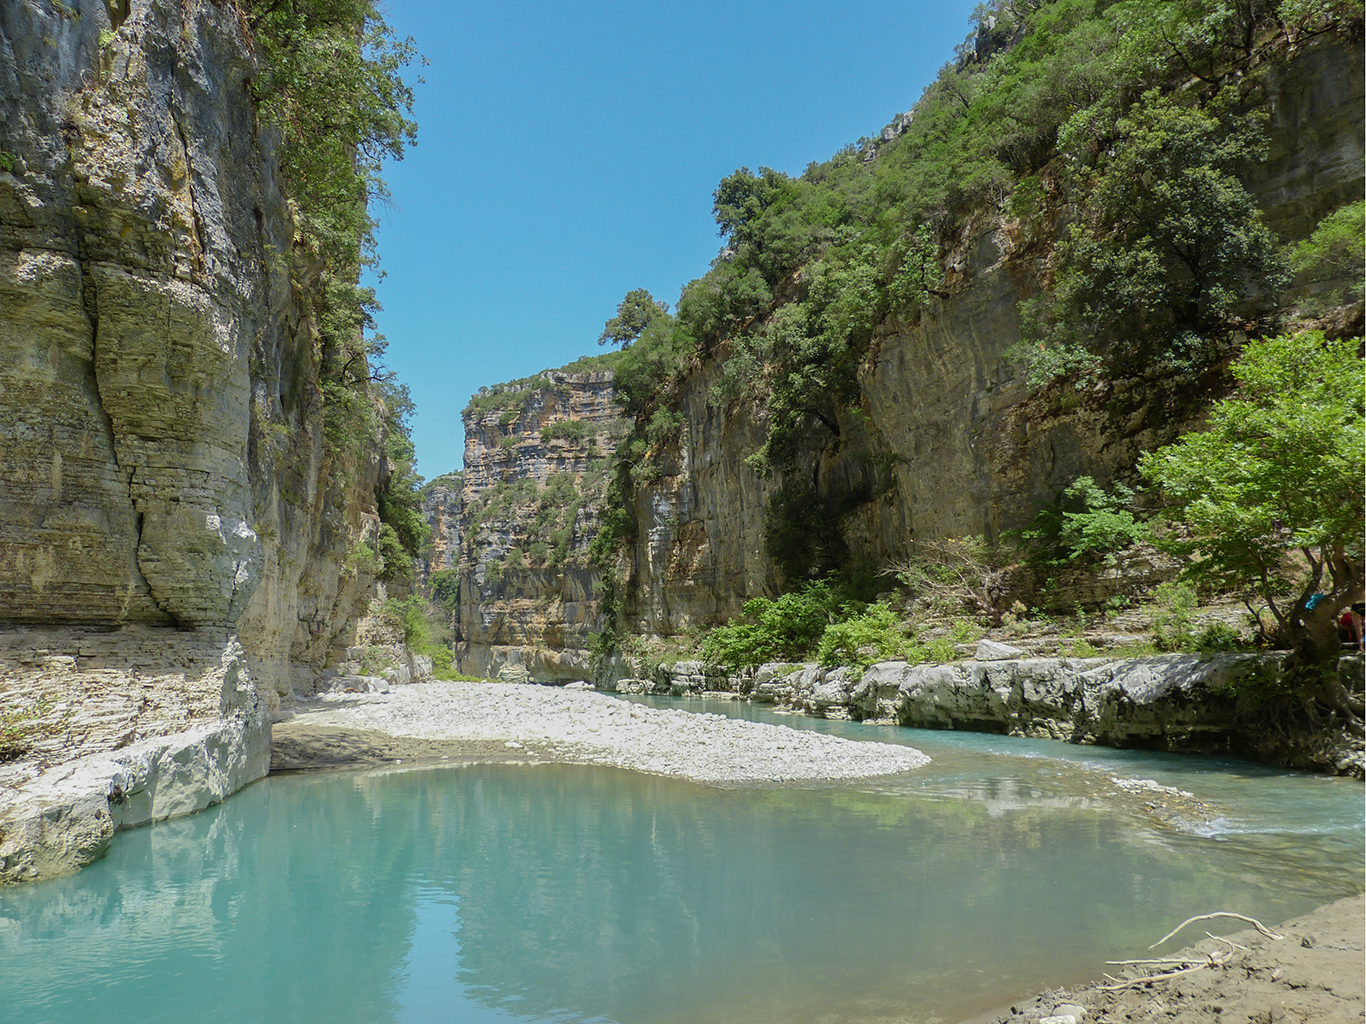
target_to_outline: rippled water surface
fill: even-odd
[[[1098,976],[1105,960],[1133,954],[1190,915],[1226,909],[1273,922],[1362,889],[1363,799],[1360,783],[1268,771],[1240,763],[1147,755],[967,734],[938,733],[781,717],[745,705],[692,703],[685,706],[920,747],[935,760],[918,773],[856,783],[720,789],[608,769],[571,766],[487,766],[270,778],[201,815],[122,834],[105,860],[73,877],[0,891],[0,1022],[294,1021],[371,1022],[611,1021],[626,1024],[720,1021],[754,1022],[951,1021],[1046,985]],[[1195,793],[1214,813],[1172,828],[1115,788],[1110,777],[1148,778]]]

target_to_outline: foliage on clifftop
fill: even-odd
[[[280,181],[294,211],[296,228],[293,251],[286,254],[296,292],[312,306],[313,326],[320,341],[321,367],[316,384],[323,399],[327,437],[335,452],[379,451],[386,461],[375,501],[383,524],[379,543],[385,579],[407,581],[426,534],[416,490],[419,484],[407,420],[413,410],[406,389],[381,367],[384,339],[371,334],[378,305],[373,289],[360,286],[361,273],[377,264],[372,204],[388,197],[381,171],[385,159],[399,160],[416,139],[416,125],[411,119],[413,95],[401,72],[417,56],[412,41],[396,39],[373,0],[243,0],[242,10],[250,41],[260,57],[259,74],[251,84],[260,118],[279,134]]]
[[[684,427],[678,399],[683,380],[709,360],[721,370],[713,401],[759,409],[767,432],[750,465],[785,475],[784,501],[769,507],[769,549],[776,559],[791,551],[779,538],[813,535],[813,518],[838,537],[837,508],[795,482],[813,449],[837,450],[859,409],[859,373],[880,331],[903,329],[936,310],[961,284],[968,246],[987,225],[997,225],[1035,296],[1020,306],[1022,342],[1013,352],[1031,383],[1201,370],[1226,360],[1235,332],[1274,331],[1292,269],[1330,282],[1361,277],[1349,254],[1351,208],[1313,211],[1323,218],[1314,245],[1295,249],[1270,231],[1243,180],[1248,166],[1266,157],[1265,76],[1320,35],[1361,40],[1363,7],[1359,0],[1117,0],[995,0],[977,7],[973,32],[907,115],[795,177],[769,168],[740,168],[717,184],[713,211],[723,246],[707,273],[684,287],[674,312],[628,317],[651,308],[631,292],[603,335],[626,345],[617,373],[618,393],[635,429],[617,452],[612,507],[632,508],[635,489],[652,480]],[[601,562],[635,530],[624,513],[606,521]],[[807,566],[782,566],[790,586],[822,574],[840,560],[813,556]]]
[[[493,410],[502,410],[505,425],[513,421],[536,391],[555,386],[551,374],[583,374],[615,370],[621,361],[621,353],[615,351],[582,357],[555,370],[548,369],[534,375],[483,388],[471,397],[461,415],[481,414]]]
[[[1247,317],[1268,312],[1286,279],[1286,258],[1236,174],[1266,153],[1255,72],[1318,33],[1361,34],[1362,5],[1354,0],[1228,3],[1217,0],[1032,0],[979,5],[974,32],[914,107],[876,139],[864,139],[794,178],[769,168],[740,169],[719,183],[713,207],[723,247],[707,274],[685,286],[673,320],[652,319],[618,372],[627,404],[643,423],[669,404],[678,380],[698,358],[716,353],[725,363],[717,399],[757,401],[769,414],[769,436],[756,462],[786,468],[808,430],[839,436],[838,415],[856,395],[856,372],[875,331],[886,320],[910,324],[951,289],[949,261],[974,217],[1004,215],[1019,249],[1044,258],[1043,291],[1023,312],[1028,344],[1018,352],[1039,378],[1082,372],[1126,372],[1157,361],[1190,366],[1213,356],[1209,340]],[[1058,219],[1073,222],[1056,240]]]

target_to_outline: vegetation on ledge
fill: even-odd
[[[401,73],[417,56],[412,41],[396,39],[373,0],[242,0],[243,21],[260,61],[260,73],[251,84],[260,119],[279,133],[279,175],[296,220],[292,251],[280,255],[289,267],[296,296],[309,307],[321,357],[316,378],[309,381],[323,400],[326,437],[333,452],[379,451],[385,465],[375,498],[382,525],[377,547],[364,567],[393,582],[411,582],[414,560],[426,539],[408,420],[413,410],[406,388],[381,366],[385,340],[372,332],[378,304],[373,290],[360,284],[362,273],[378,264],[371,205],[388,197],[381,171],[385,159],[400,160],[417,138],[412,115],[413,93]]]
[[[641,488],[653,484],[683,435],[682,386],[702,366],[719,375],[712,401],[764,425],[763,439],[748,462],[782,481],[767,509],[768,549],[787,589],[798,593],[833,570],[853,571],[838,522],[850,508],[813,487],[818,452],[841,452],[866,416],[859,379],[879,338],[937,314],[961,286],[968,242],[994,224],[1034,294],[1021,305],[1021,340],[1010,355],[1036,388],[1202,375],[1223,388],[1225,368],[1248,335],[1274,335],[1299,314],[1361,300],[1360,203],[1313,211],[1321,220],[1309,239],[1278,239],[1268,227],[1247,184],[1247,170],[1267,156],[1266,89],[1288,60],[1319,36],[1361,40],[1363,5],[1355,0],[1296,0],[1231,5],[1209,0],[1031,0],[1027,3],[996,1],[977,8],[974,31],[915,106],[875,139],[863,139],[795,177],[767,168],[740,168],[717,184],[713,211],[722,243],[708,273],[685,286],[673,312],[641,289],[627,294],[600,339],[623,346],[616,385],[633,431],[615,453],[612,492],[594,557],[608,575],[604,607],[621,608],[620,581],[611,575],[617,553],[639,534],[630,514]],[[1150,535],[1155,492],[1138,493],[1080,476],[1032,537],[1031,563],[1076,559],[1094,565]],[[609,620],[600,646],[605,652],[626,641],[624,628]],[[739,624],[758,628],[767,613],[757,606]]]

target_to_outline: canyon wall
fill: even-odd
[[[779,573],[774,556],[804,564],[809,576],[836,566],[876,570],[907,555],[914,540],[981,535],[991,540],[1024,526],[1078,476],[1089,473],[1101,484],[1133,477],[1137,456],[1200,424],[1210,402],[1229,385],[1219,366],[1200,375],[1156,371],[1078,391],[1066,383],[1032,393],[1004,352],[1020,340],[1018,304],[1037,292],[1043,259],[1062,224],[1010,221],[1002,211],[987,211],[963,224],[942,291],[916,323],[882,322],[859,373],[859,399],[838,414],[837,432],[813,422],[793,471],[766,477],[744,461],[764,442],[764,410],[716,400],[725,346],[685,378],[679,398],[685,424],[677,447],[659,457],[660,479],[635,491],[636,533],[619,561],[624,597],[621,625],[630,633],[676,635],[736,616],[747,598],[793,584]],[[1243,173],[1269,224],[1286,242],[1306,238],[1322,217],[1363,194],[1363,82],[1361,49],[1349,41],[1329,41],[1262,71],[1254,102],[1269,113],[1270,156]],[[770,552],[765,523],[777,497],[792,524],[784,552]],[[1349,329],[1360,331],[1360,304],[1348,313]],[[1071,592],[1059,591],[1060,607],[1072,608]],[[1051,602],[1046,592],[1030,604]]]
[[[330,654],[345,647],[373,592],[372,579],[346,566],[347,552],[379,530],[373,493],[384,468],[378,451],[338,451],[324,443],[317,329],[309,313],[310,271],[290,264],[295,219],[279,187],[271,135],[258,127],[252,90],[257,58],[236,7],[197,0],[151,0],[135,4],[72,0],[68,3],[7,3],[0,10],[0,437],[0,632],[0,710],[25,717],[33,735],[67,738],[6,769],[17,786],[60,759],[110,753],[170,732],[235,717],[253,754],[226,791],[266,772],[270,714],[296,690],[310,691]],[[94,691],[120,710],[101,717]]]
[[[463,500],[462,493],[462,474],[445,474],[428,482],[422,488],[422,513],[431,530],[426,550],[418,561],[418,579],[422,585],[428,584],[433,573],[457,568],[461,549],[460,529]]]
[[[589,546],[596,535],[607,484],[608,459],[624,430],[614,395],[610,370],[582,372],[546,371],[535,378],[480,391],[464,413],[466,441],[461,499],[460,597],[457,618],[456,669],[462,673],[513,679],[568,680],[588,678],[590,634],[602,629],[601,575],[590,563]]]
[[[737,615],[749,597],[774,594],[834,567],[874,573],[908,555],[916,541],[980,535],[994,542],[1025,526],[1079,476],[1133,484],[1138,456],[1200,425],[1211,403],[1228,390],[1227,358],[1198,373],[1158,369],[1077,389],[1067,382],[1032,391],[1005,352],[1021,340],[1019,304],[1039,291],[1049,252],[1066,229],[1065,201],[1048,217],[1012,221],[1003,208],[983,211],[960,225],[941,291],[913,323],[884,319],[859,370],[858,395],[828,426],[812,421],[791,471],[766,475],[746,460],[763,445],[768,426],[762,406],[721,399],[727,343],[694,364],[682,381],[674,408],[683,418],[678,441],[651,450],[649,471],[629,490],[632,525],[610,572],[617,638],[691,635]],[[582,559],[562,565],[525,557],[532,545],[549,541],[536,516],[541,490],[552,473],[571,473],[579,482],[583,532],[574,534],[573,551],[585,553],[605,491],[585,452],[540,436],[546,423],[601,415],[574,407],[577,384],[543,378],[482,391],[468,410],[461,569],[460,660],[464,672],[562,680],[590,675],[584,649],[603,608],[591,595],[601,576]],[[1322,217],[1363,193],[1363,72],[1360,46],[1340,39],[1324,39],[1259,69],[1245,102],[1268,113],[1269,156],[1241,174],[1282,241],[1305,239]],[[1024,604],[1069,611],[1169,579],[1173,567],[1136,558],[1121,572],[1051,569],[1035,580],[1026,569],[1014,575]],[[1345,329],[1360,331],[1361,303],[1337,313]],[[595,435],[596,452],[607,453],[620,428]],[[787,520],[775,551],[774,511]],[[1287,295],[1292,306],[1307,290],[1296,281]],[[1225,341],[1225,357],[1245,338],[1236,333]]]

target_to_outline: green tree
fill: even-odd
[[[1343,282],[1340,293],[1330,297],[1341,305],[1362,301],[1363,293],[1363,266],[1366,262],[1366,202],[1359,201],[1344,206],[1321,220],[1310,237],[1294,247],[1290,256],[1291,269],[1307,283]]]
[[[1206,431],[1192,433],[1141,458],[1139,470],[1160,486],[1171,522],[1179,528],[1172,548],[1192,559],[1186,571],[1189,578],[1255,596],[1264,602],[1294,649],[1295,663],[1303,672],[1328,679],[1332,673],[1318,671],[1334,661],[1339,648],[1335,625],[1344,607],[1362,598],[1366,456],[1362,453],[1366,428],[1366,376],[1359,353],[1360,339],[1329,341],[1318,331],[1251,341],[1232,370],[1239,392],[1214,405]],[[1360,705],[1334,690],[1334,703],[1362,714]]]
[[[713,212],[718,228],[718,234],[733,244],[754,240],[752,226],[780,199],[793,193],[793,182],[786,174],[766,167],[761,167],[757,175],[742,167],[722,180],[713,194]]]
[[[617,307],[616,316],[608,320],[598,340],[599,345],[610,343],[624,348],[629,346],[648,328],[652,321],[668,313],[668,304],[655,301],[646,289],[636,289],[627,293]]]
[[[410,582],[416,558],[432,531],[422,511],[421,478],[415,471],[416,458],[408,421],[414,409],[407,386],[398,384],[387,373],[376,382],[382,416],[384,457],[381,476],[376,495],[379,516],[383,525],[380,537],[380,553],[385,563],[383,578],[395,582]]]
[[[1283,258],[1252,197],[1234,174],[1240,163],[1265,157],[1264,113],[1233,115],[1216,103],[1207,108],[1186,106],[1153,90],[1118,123],[1119,141],[1094,174],[1085,215],[1058,250],[1052,340],[1062,344],[1079,344],[1106,356],[1111,365],[1132,370],[1155,357],[1199,359],[1200,339],[1222,328],[1226,315],[1262,296],[1272,295],[1286,282]]]

